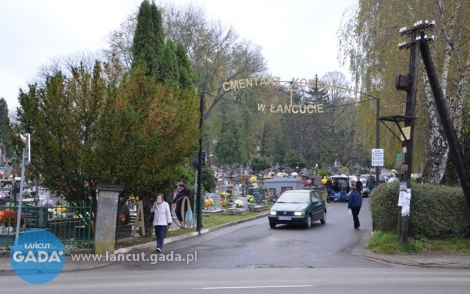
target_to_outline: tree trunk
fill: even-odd
[[[430,125],[426,155],[427,160],[423,171],[422,180],[423,183],[438,185],[441,181],[444,175],[448,157],[449,149],[447,141],[443,134],[443,132],[436,107],[430,84],[426,72],[423,73],[424,90],[429,111],[430,117]]]

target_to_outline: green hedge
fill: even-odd
[[[470,236],[470,213],[462,189],[459,187],[442,186],[412,183],[412,193],[410,209],[409,228],[409,236],[423,235],[432,238],[446,237],[451,235],[466,236]],[[370,196],[370,208],[374,224],[374,229],[391,232],[398,232],[398,227],[400,214],[398,205],[399,186],[399,182],[380,184],[380,187],[375,188]]]

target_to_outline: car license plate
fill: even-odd
[[[289,216],[280,216],[279,215],[278,220],[291,220],[291,217]]]

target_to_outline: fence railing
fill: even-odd
[[[45,206],[40,203],[22,203],[20,235],[28,230],[40,229],[44,229],[49,231],[62,241],[66,251],[78,248],[90,248],[93,235],[92,208],[92,203],[77,205],[70,205],[54,204],[49,202]],[[15,240],[18,209],[12,202],[8,203],[0,203],[0,248],[10,248]]]

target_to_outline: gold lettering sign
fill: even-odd
[[[301,87],[302,88],[308,87],[313,88],[316,86],[321,89],[329,90],[330,91],[334,89],[340,92],[346,93],[350,95],[353,93],[355,98],[359,92],[354,86],[347,86],[343,88],[336,85],[335,84],[331,85],[324,82],[312,79],[298,78],[294,78],[289,82],[291,87],[285,91],[290,92],[290,105],[275,105],[271,104],[268,108],[266,104],[258,104],[258,111],[268,111],[272,113],[279,113],[310,114],[323,113],[324,109],[323,104],[297,105],[293,105],[293,93],[299,91],[295,88]],[[229,81],[222,84],[222,89],[227,92],[230,91],[235,91],[248,88],[264,86],[281,86],[281,77],[250,77],[252,78],[247,78]]]

